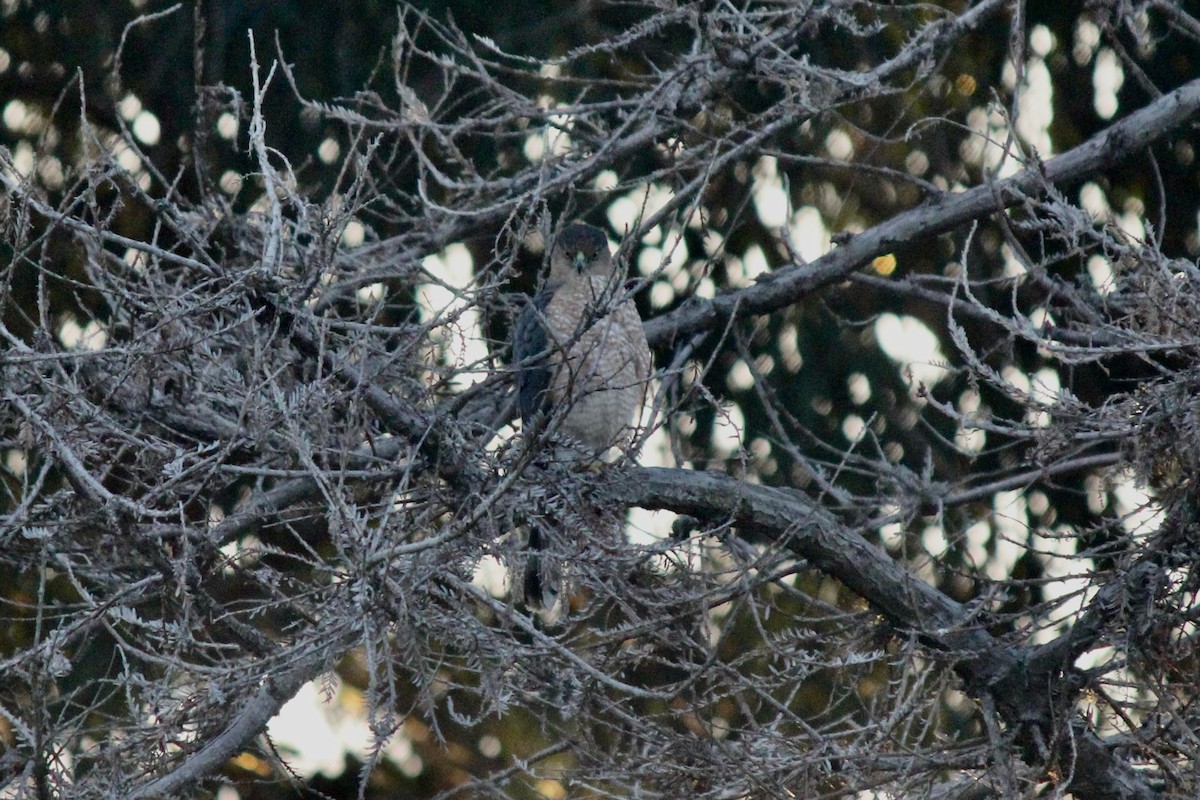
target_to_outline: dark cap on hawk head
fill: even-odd
[[[610,276],[614,271],[614,265],[609,251],[607,238],[601,230],[590,225],[579,223],[573,223],[565,228],[555,240],[551,255],[551,268],[549,283],[564,282],[570,279],[573,274],[589,274],[604,277]]]

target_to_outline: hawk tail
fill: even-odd
[[[526,605],[533,610],[550,610],[558,599],[559,591],[559,578],[558,571],[545,549],[542,534],[534,524],[530,529],[527,545],[529,552],[523,580],[523,589]]]

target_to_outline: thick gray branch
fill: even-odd
[[[1191,118],[1200,108],[1200,78],[1158,99],[1080,145],[1044,163],[1038,163],[1012,177],[956,194],[946,194],[864,231],[810,264],[791,266],[773,273],[751,287],[719,295],[710,301],[694,297],[674,311],[649,321],[645,327],[650,346],[660,347],[699,331],[719,328],[732,316],[767,314],[793,304],[817,288],[841,280],[855,270],[903,245],[941,234],[1042,193],[1044,186],[1081,179],[1131,157]]]
[[[1031,675],[1033,649],[1002,643],[977,624],[970,610],[918,578],[856,531],[842,526],[832,514],[797,491],[750,484],[722,473],[660,468],[634,468],[615,489],[623,502],[645,508],[670,510],[706,519],[731,519],[746,533],[775,541],[819,570],[837,579],[861,596],[897,628],[917,633],[927,644],[944,651],[974,696],[991,695],[1000,714],[1019,740],[1040,734],[1046,741],[1057,735],[1056,750],[1063,774],[1071,776],[1066,788],[1079,796],[1107,800],[1149,800],[1157,796],[1141,776],[1115,754],[1079,720],[1050,730],[1059,708],[1054,705],[1073,693],[1070,676],[1051,664]]]
[[[207,741],[179,764],[178,768],[131,792],[128,796],[132,800],[177,796],[187,791],[215,773],[266,729],[267,724],[304,684],[329,670],[351,644],[350,638],[344,635],[328,637],[321,647],[278,672],[268,672],[257,692],[237,711],[222,732]],[[322,637],[315,637],[313,641],[322,642]]]

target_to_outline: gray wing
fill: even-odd
[[[546,353],[549,340],[542,315],[553,295],[553,290],[546,286],[523,308],[514,325],[512,351],[514,364],[517,368],[517,402],[523,424],[528,425],[539,412],[547,409],[552,404],[547,392],[553,373]]]

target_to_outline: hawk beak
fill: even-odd
[[[587,255],[582,252],[576,252],[573,259],[573,264],[577,272],[581,273],[585,270],[588,260]]]

